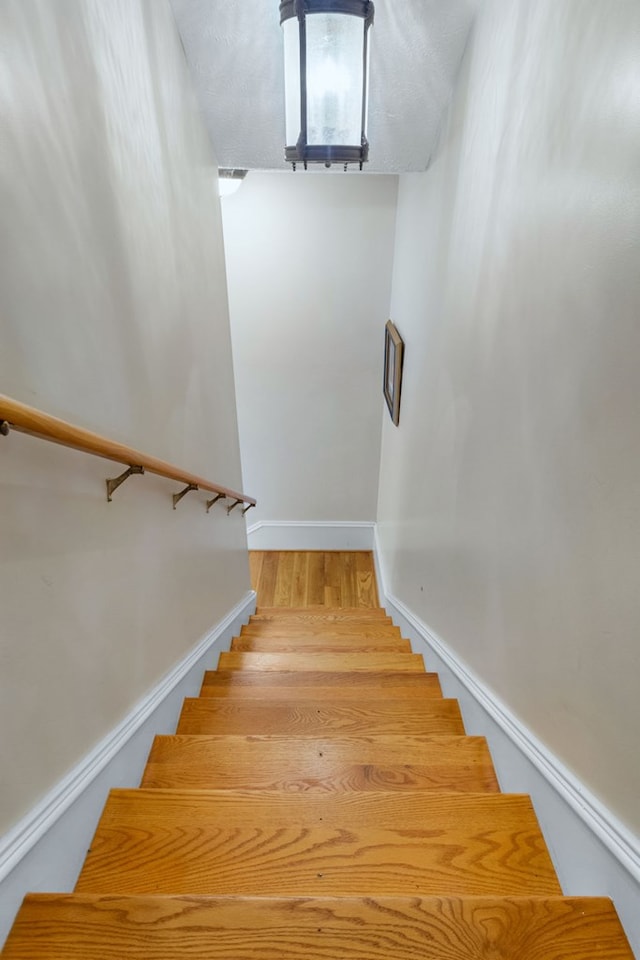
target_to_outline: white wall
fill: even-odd
[[[407,343],[400,427],[384,425],[379,505],[381,555],[390,588],[520,720],[631,832],[640,833],[640,763],[639,758],[640,594],[638,590],[640,462],[639,423],[640,287],[640,7],[633,0],[487,1],[481,11],[437,158],[428,172],[401,180],[391,312]]]
[[[301,171],[278,174],[249,173],[238,193],[222,201],[243,472],[246,488],[260,491],[259,507],[246,515],[250,524],[266,521],[374,521],[376,509],[382,406],[381,386],[383,333],[389,304],[397,183],[397,177]]]
[[[0,208],[0,389],[8,395],[233,487],[241,485],[223,250],[215,161],[195,107],[181,49],[167,2],[158,0],[5,0],[0,11],[3,61],[0,76],[1,157]],[[7,830],[101,739],[250,589],[243,518],[205,512],[203,493],[191,493],[173,512],[170,495],[180,486],[149,475],[130,479],[106,504],[104,479],[120,472],[118,466],[14,433],[0,443],[0,768],[3,773],[0,830]]]

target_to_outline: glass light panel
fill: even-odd
[[[300,49],[299,22],[297,16],[283,22],[285,88],[286,94],[285,112],[286,134],[286,146],[296,146],[301,129],[300,61]]]
[[[369,29],[368,34],[366,57],[366,84],[364,94],[365,98],[364,119],[364,135],[368,140],[368,125],[369,103],[369,89],[371,45],[371,29]]]
[[[327,13],[306,15],[307,56],[307,141],[309,145],[349,145],[360,146],[363,96],[363,55],[364,21],[361,17]]]

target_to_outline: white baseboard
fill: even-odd
[[[255,523],[247,528],[248,545],[250,550],[372,550],[374,546],[374,522],[323,521],[265,521]]]
[[[425,647],[425,668],[439,673],[444,695],[459,700],[468,734],[487,736],[502,791],[530,793],[564,893],[568,895],[610,896],[614,902],[634,952],[640,958],[640,841],[572,774],[453,652],[450,647],[393,594],[383,592],[384,583],[378,557],[379,590],[385,606],[404,636],[411,640],[415,653]]]
[[[251,590],[234,608],[201,639],[188,655],[173,668],[133,709],[125,719],[113,730],[8,833],[0,839],[0,949],[3,944],[24,895],[28,891],[66,892],[72,890],[110,788],[138,786],[154,735],[174,732],[182,701],[186,696],[197,696],[204,670],[214,665],[210,658],[214,648],[223,648],[255,609],[256,595]]]
[[[383,559],[379,536],[379,528],[375,523],[373,533],[373,552],[374,566],[377,584],[378,595],[381,606],[384,606],[383,601],[387,594],[387,579],[385,570],[383,564]]]

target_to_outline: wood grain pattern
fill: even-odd
[[[262,569],[264,556],[264,552],[260,551],[249,551],[250,580],[252,584],[258,582],[262,575]]]
[[[231,828],[251,828],[261,825],[347,828],[351,830],[386,829],[400,834],[426,831],[434,840],[454,836],[459,829],[461,837],[482,837],[495,832],[497,837],[520,831],[535,838],[534,846],[543,852],[543,862],[548,865],[547,853],[530,797],[524,794],[431,792],[420,790],[409,790],[398,794],[384,790],[363,792],[342,791],[328,796],[303,792],[287,793],[277,790],[154,788],[118,788],[110,791],[95,837],[96,842],[103,830],[127,824],[136,830],[142,826],[169,824],[179,830],[197,831],[204,827],[223,824]],[[506,857],[514,865],[521,856],[514,848]],[[96,853],[99,843],[91,842],[92,853]],[[487,857],[493,858],[487,842]],[[466,853],[460,851],[461,858],[465,860]]]
[[[316,795],[229,791],[112,790],[76,886],[76,892],[111,893],[154,893],[327,896],[532,894],[557,896],[561,891],[528,796],[494,794],[373,793],[335,793],[327,800]]]
[[[231,646],[232,651],[271,653],[281,652],[302,653],[306,652],[315,653],[346,652],[353,653],[386,652],[411,653],[410,641],[393,638],[360,638],[348,635],[340,637],[307,636],[291,634],[287,636],[262,636],[244,632],[239,636],[232,639]]]
[[[377,620],[322,623],[291,623],[257,622],[252,620],[241,628],[241,635],[260,637],[305,637],[309,639],[381,639],[398,641],[402,639],[400,630],[396,627]]]
[[[343,599],[342,586],[344,581],[342,574],[342,567],[345,560],[345,554],[340,554],[335,552],[325,554],[324,585],[324,601],[327,606],[340,606],[343,602],[346,605],[358,605],[352,600],[348,603]],[[347,595],[352,596],[351,592]]]
[[[324,578],[325,556],[325,552],[308,552],[308,568],[307,566],[308,577],[306,593],[306,604],[310,606],[313,605],[325,605],[324,586]],[[258,589],[258,607],[266,603],[266,594],[264,600],[262,594]],[[351,598],[346,598],[342,604],[345,608]],[[377,599],[376,602],[370,605],[377,606]],[[366,602],[362,606],[370,606]]]
[[[189,698],[184,701],[176,732],[189,735],[210,734],[251,735],[256,733],[295,736],[325,737],[331,734],[342,735],[352,734],[375,735],[387,734],[412,736],[439,734],[461,735],[465,732],[457,700],[427,699],[420,701],[380,700],[365,704],[361,701],[258,701],[228,701],[210,698]]]
[[[142,787],[165,788],[266,789],[297,793],[303,791],[327,793],[345,790],[444,790],[448,792],[499,792],[499,787],[485,738],[443,736],[417,741],[401,737],[373,739],[297,739],[290,737],[271,739],[255,736],[200,736],[160,736],[155,738],[141,783]]]
[[[303,654],[275,653],[252,653],[229,651],[220,654],[218,664],[220,670],[242,669],[260,671],[299,671],[306,670],[336,672],[353,671],[376,672],[386,671],[401,672],[424,672],[424,662],[422,656],[417,654],[378,652],[364,654],[352,653],[307,653]]]
[[[260,551],[261,559],[253,559],[257,551],[252,551],[250,567],[253,587],[257,594],[259,607],[277,607],[281,608],[314,606],[378,608],[378,597],[375,579],[373,556],[370,551]]]
[[[274,899],[179,897],[141,897],[35,894],[27,897],[2,955],[8,960],[238,960],[462,960],[633,960],[633,955],[610,900],[598,898],[472,897],[354,898]]]
[[[375,607],[379,607],[379,597],[375,573],[375,566],[373,552],[355,552],[356,578],[356,594],[360,602],[360,606]]]
[[[145,471],[184,484],[193,484],[204,490],[220,493],[231,499],[236,499],[255,505],[256,500],[244,494],[214,483],[152,456],[52,416],[42,411],[0,394],[0,420],[6,420],[14,430],[124,465],[144,466]]]
[[[290,601],[291,605],[305,604],[308,593],[309,571],[309,553],[295,552],[294,557]]]
[[[274,595],[274,606],[289,606],[299,602],[299,597],[293,598],[293,573],[295,557],[295,552],[283,551],[279,553],[277,572]]]
[[[383,608],[342,607],[338,608],[319,606],[308,606],[304,607],[277,608],[273,607],[257,607],[256,613],[250,617],[251,621],[270,622],[276,621],[282,623],[297,622],[306,623],[351,622],[355,621],[364,622],[384,622],[392,625],[392,620]]]
[[[319,672],[309,671],[294,671],[261,673],[257,671],[235,670],[231,671],[206,671],[199,696],[232,699],[299,699],[312,696],[314,700],[329,699],[367,700],[388,699],[405,699],[441,697],[442,693],[438,675],[434,673]]]
[[[372,601],[375,591],[370,554],[252,553],[251,575],[271,604],[295,604],[280,618],[266,605],[220,660],[221,670],[205,674],[201,697],[185,700],[176,736],[156,737],[139,790],[111,791],[73,895],[31,895],[20,912],[2,957],[14,960],[335,960],[634,960],[610,901],[563,898],[529,796],[501,794],[485,739],[465,736],[458,702],[442,698],[439,683],[378,609],[363,618],[355,605]],[[327,605],[328,615],[321,621],[318,609],[300,610],[309,603]]]

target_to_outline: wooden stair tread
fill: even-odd
[[[85,894],[32,894],[26,898],[3,952],[5,960],[205,960],[334,960],[478,960],[491,957],[531,960],[634,960],[611,900],[602,898],[522,897],[446,898],[442,897],[313,899],[215,898],[189,896],[161,897],[94,896]]]
[[[352,653],[306,653],[302,654],[276,653],[250,653],[229,651],[220,653],[218,666],[220,670],[241,669],[261,671],[311,670],[318,671],[352,671],[377,672],[388,670],[395,672],[424,672],[424,663],[421,655],[404,653],[377,652],[364,654]]]
[[[374,619],[392,622],[385,609],[381,607],[332,607],[315,605],[303,607],[258,607],[252,618],[259,620],[297,620],[309,622],[320,621],[346,621],[351,619],[370,620]]]
[[[374,793],[334,794],[329,800],[302,794],[137,789],[111,791],[76,887],[77,892],[132,894],[155,893],[315,896],[424,895],[557,895],[562,893],[528,796],[497,794]]]
[[[352,733],[375,734],[380,733],[418,735],[441,733],[459,735],[465,732],[458,701],[441,699],[412,700],[336,701],[289,700],[283,701],[229,701],[212,698],[187,698],[184,702],[176,732],[180,734],[226,734],[247,735],[263,733],[325,737],[333,733],[340,735]]]
[[[332,639],[355,637],[362,639],[402,639],[399,628],[390,624],[368,621],[300,624],[281,621],[258,622],[251,621],[241,628],[240,635],[267,637],[273,636],[288,637],[298,637],[302,636]]]
[[[440,684],[382,608],[317,608],[259,608],[219,660],[219,670],[205,674],[200,697],[185,700],[176,736],[156,736],[139,790],[114,790],[110,794],[73,894],[27,896],[2,955],[7,960],[224,960],[481,960],[634,960],[611,901],[603,898],[564,898],[528,795],[501,794],[485,738],[465,737],[458,701],[443,699]],[[339,594],[325,590],[325,599],[339,602]]]
[[[243,634],[232,639],[231,650],[237,651],[273,653],[280,652],[304,653],[309,652],[321,653],[334,652],[362,653],[367,652],[397,652],[412,653],[409,641],[401,639],[392,639],[348,637],[328,638],[297,636],[275,636],[263,637]]]
[[[97,853],[101,835],[127,823],[133,830],[142,825],[167,824],[189,831],[225,826],[251,829],[259,824],[284,825],[303,825],[309,829],[322,826],[353,830],[386,830],[393,833],[430,834],[435,843],[440,833],[446,839],[460,833],[460,838],[482,836],[494,831],[499,835],[520,829],[533,835],[546,855],[546,850],[530,797],[526,794],[433,792],[418,789],[397,794],[388,791],[342,792],[330,795],[291,793],[275,790],[156,788],[112,788],[105,805],[90,852]],[[519,839],[513,847],[523,847],[527,844]],[[487,856],[493,856],[489,851],[491,844],[487,843]]]
[[[408,746],[402,737],[389,742],[281,738],[270,740],[262,737],[220,736],[157,736],[154,741],[141,783],[144,788],[207,788],[278,789],[288,792],[306,791],[328,793],[339,790],[392,790],[423,789],[476,792],[497,792],[499,788],[486,741],[477,737],[438,737]]]
[[[205,672],[200,696],[239,698],[299,698],[309,695],[314,699],[405,698],[441,697],[442,693],[438,675],[434,673],[369,672],[273,671],[266,673],[239,670],[225,671],[218,670]]]

